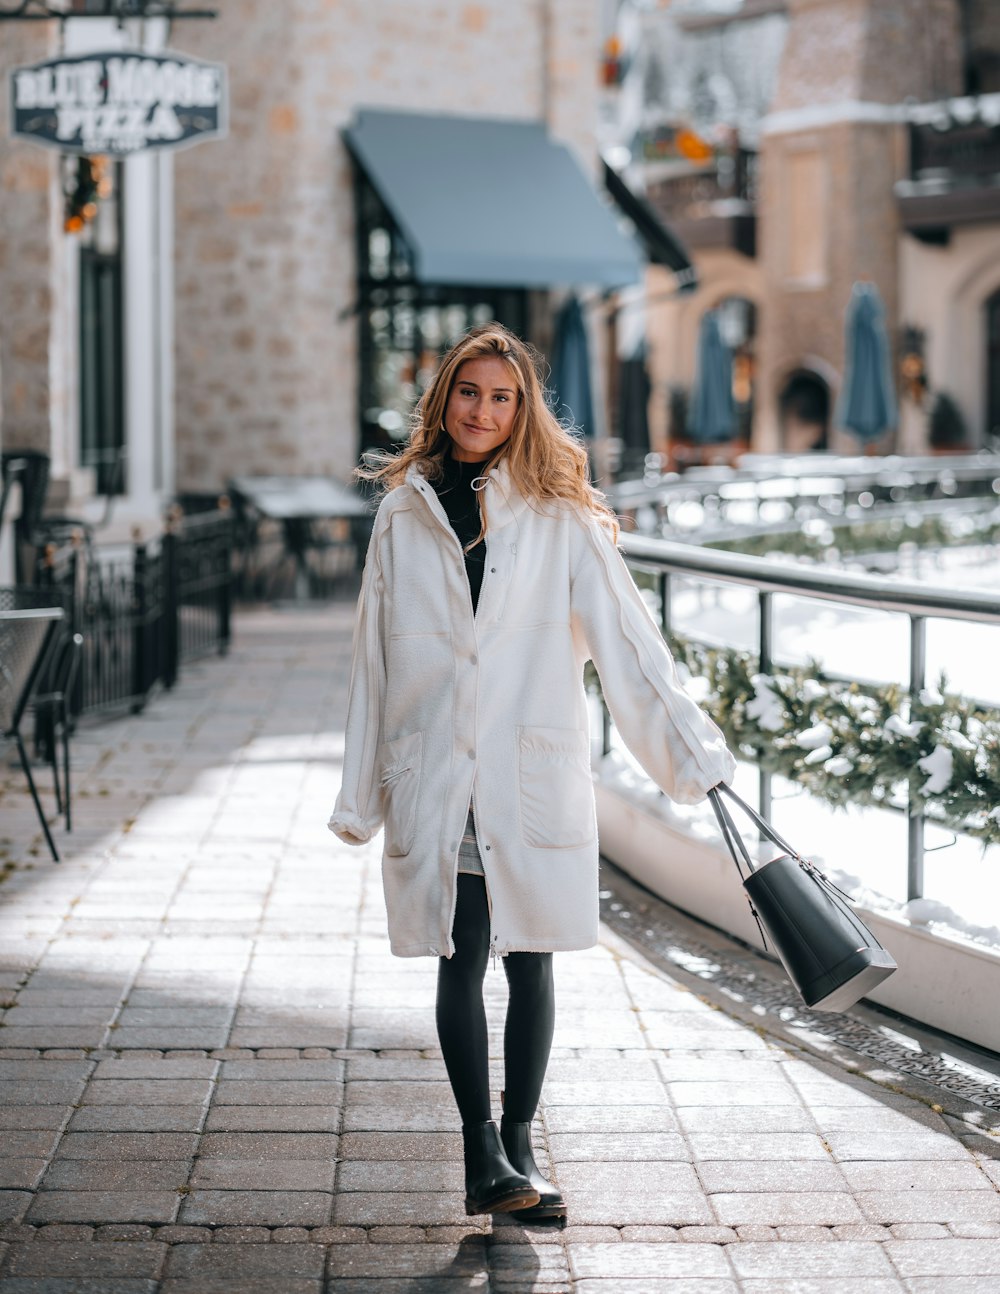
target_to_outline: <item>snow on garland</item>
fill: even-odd
[[[754,655],[732,648],[709,647],[674,635],[669,641],[683,676],[690,677],[690,692],[721,727],[732,750],[795,782],[830,805],[860,804],[905,806],[909,791],[933,819],[993,844],[1000,843],[1000,713],[945,692],[943,678],[940,689],[926,688],[914,699],[899,685],[867,686],[824,679],[817,665],[761,675]]]

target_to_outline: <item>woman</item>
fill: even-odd
[[[692,803],[733,773],[734,763],[720,732],[682,690],[670,655],[617,550],[615,517],[589,482],[586,451],[546,407],[534,351],[497,323],[468,332],[449,352],[417,409],[409,444],[357,473],[386,490],[375,521],[363,577],[355,633],[342,788],[328,826],[350,845],[368,842],[384,823],[383,878],[393,954],[439,957],[436,1017],[442,1052],[463,1125],[467,1213],[518,1212],[521,1218],[563,1217],[566,1202],[535,1166],[530,1135],[549,1055],[554,1019],[552,952],[588,948],[598,942],[598,847],[583,670],[592,658],[618,731],[650,776],[676,801]],[[490,953],[502,958],[510,992],[504,1039],[505,1085],[500,1129],[492,1120],[482,983]]]

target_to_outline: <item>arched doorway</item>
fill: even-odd
[[[827,384],[815,371],[800,369],[790,374],[779,396],[779,414],[782,451],[792,453],[827,450],[830,413],[830,392]]]
[[[985,427],[987,443],[991,443],[990,438],[1000,438],[1000,289],[986,301],[986,420]]]

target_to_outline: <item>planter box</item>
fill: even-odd
[[[858,907],[858,911],[895,958],[899,967],[868,999],[919,1021],[1000,1053],[1000,952],[910,924],[902,918]],[[600,781],[595,781],[601,852],[629,875],[674,906],[734,935],[752,947],[762,948],[761,940],[731,859],[718,848],[688,836]]]

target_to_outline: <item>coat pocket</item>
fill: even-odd
[[[392,856],[402,856],[408,854],[412,846],[415,833],[421,765],[422,732],[418,731],[384,743],[379,750],[380,785],[382,789],[385,826],[385,854]]]
[[[540,848],[566,848],[586,845],[594,839],[596,832],[595,804],[590,766],[590,746],[588,733],[578,729],[526,726],[518,728],[518,769],[521,830],[525,844]]]

